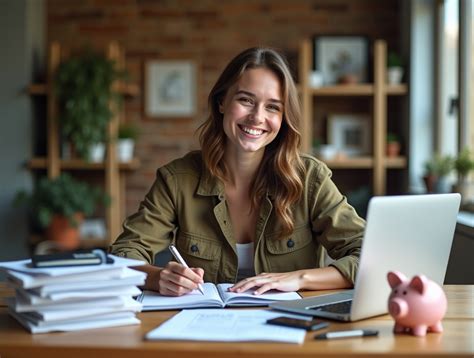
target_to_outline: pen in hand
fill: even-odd
[[[182,265],[187,268],[189,268],[189,267],[182,257],[179,252],[173,244],[169,245],[169,249],[176,260]],[[204,296],[204,292],[201,284],[198,284],[198,289]]]

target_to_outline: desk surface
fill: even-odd
[[[331,322],[330,329],[334,330],[359,328],[380,330],[378,338],[357,338],[340,340],[316,341],[312,339],[315,333],[308,333],[303,345],[279,343],[247,343],[177,342],[168,341],[154,342],[144,341],[144,335],[174,314],[170,311],[139,313],[142,325],[61,333],[31,335],[7,314],[5,306],[1,298],[13,294],[0,282],[0,358],[19,357],[75,357],[100,358],[109,357],[120,358],[125,357],[144,358],[148,357],[159,358],[171,357],[175,358],[252,357],[314,357],[318,356],[345,357],[352,355],[363,355],[401,357],[409,357],[417,355],[425,355],[429,357],[455,356],[462,357],[474,357],[474,285],[445,286],[449,304],[447,314],[443,321],[445,333],[439,334],[432,333],[420,338],[408,335],[396,335],[392,334],[393,322],[391,317],[387,315],[352,323],[341,323]],[[304,296],[319,294],[315,292],[305,292]]]

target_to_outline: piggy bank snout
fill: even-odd
[[[389,301],[389,312],[394,318],[398,318],[406,316],[408,313],[408,305],[406,301],[400,298],[394,298]]]

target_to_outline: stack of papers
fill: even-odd
[[[112,256],[115,262],[109,264],[85,266],[44,268],[33,268],[30,260],[25,260],[0,263],[0,269],[6,272],[9,285],[15,289],[16,297],[8,300],[8,309],[10,314],[32,333],[43,333],[55,331],[73,331],[85,329],[140,324],[135,314],[141,311],[142,305],[132,298],[142,293],[137,286],[143,285],[146,277],[145,273],[131,269],[128,267],[143,265],[141,261]]]

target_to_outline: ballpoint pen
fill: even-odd
[[[315,336],[314,338],[317,339],[332,339],[345,338],[358,337],[373,336],[377,336],[379,332],[376,330],[362,330],[357,330],[335,331],[334,331],[321,334]]]
[[[179,252],[173,244],[169,245],[169,249],[176,260],[182,265],[187,268],[189,268],[189,267],[182,257]],[[198,289],[204,296],[204,292],[201,284],[198,284]]]

